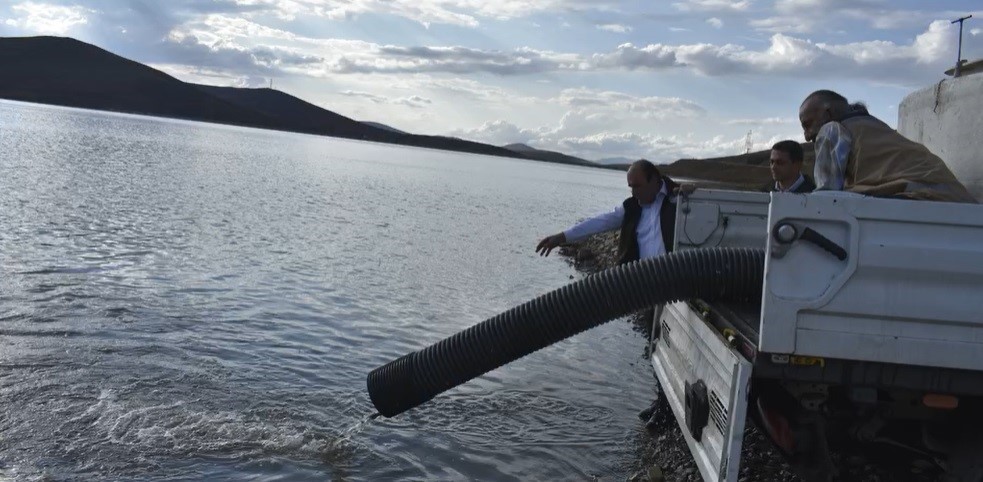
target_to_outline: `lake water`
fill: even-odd
[[[643,356],[645,340],[625,321],[613,322],[541,351],[451,391],[410,412],[350,430],[372,412],[364,381],[370,370],[581,276],[559,257],[539,258],[533,250],[538,239],[590,214],[614,207],[629,193],[622,172],[357,142],[313,136],[0,101],[0,479],[42,480],[371,480],[398,479],[519,480],[624,478],[640,469],[638,456],[652,444],[636,414],[654,399],[654,380]]]

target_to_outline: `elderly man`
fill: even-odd
[[[627,179],[632,195],[613,210],[583,221],[564,231],[544,238],[537,245],[537,252],[546,257],[553,249],[562,244],[585,238],[590,235],[620,228],[619,263],[625,263],[637,260],[661,255],[672,249],[674,239],[675,217],[675,201],[671,196],[677,184],[661,174],[655,165],[646,160],[640,160],[633,163],[628,170]]]
[[[777,192],[808,193],[813,191],[816,187],[815,183],[806,175],[801,172],[803,167],[804,155],[802,147],[798,142],[791,140],[783,140],[773,145],[770,154],[770,168],[773,180],[761,189],[765,192]]]
[[[933,154],[924,146],[906,138],[880,120],[870,115],[863,104],[850,104],[845,97],[833,91],[820,90],[808,95],[799,108],[799,116],[806,141],[815,141],[816,162],[814,171],[817,190],[844,190],[875,196],[957,202],[976,202],[939,157]]]

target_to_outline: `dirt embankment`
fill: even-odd
[[[769,164],[770,149],[740,155],[703,159],[681,159],[669,164],[658,165],[660,171],[671,178],[690,180],[700,186],[757,191],[772,181]],[[813,143],[802,143],[804,154],[803,172],[811,176],[813,171],[815,155]],[[630,166],[626,165],[607,166],[625,171]]]

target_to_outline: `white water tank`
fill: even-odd
[[[943,159],[957,177],[978,200],[983,200],[983,74],[968,75],[955,78],[946,78],[938,83],[908,95],[899,105],[898,131],[910,139],[923,144]]]

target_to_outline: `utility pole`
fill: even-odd
[[[972,18],[972,15],[967,15],[967,16],[951,21],[950,25],[959,22],[959,36],[957,56],[957,60],[956,65],[954,71],[953,78],[960,76],[961,70],[962,61],[961,56],[961,49],[963,28],[963,24],[965,20]]]
[[[274,79],[270,78],[269,89],[272,90],[273,86],[273,80]]]
[[[752,150],[753,146],[752,134],[753,130],[749,130],[747,133],[745,141],[745,154],[750,154],[751,150]]]

